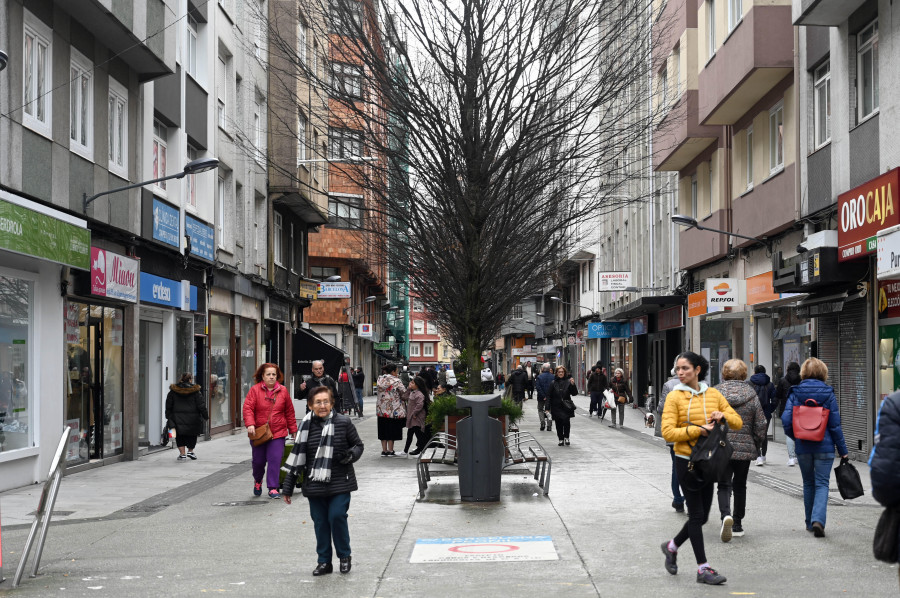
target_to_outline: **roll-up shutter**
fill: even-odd
[[[839,362],[834,370],[829,362],[829,376],[836,389],[843,431],[848,449],[855,458],[866,458],[870,449],[870,436],[868,432],[869,414],[872,410],[872,381],[869,375],[869,346],[867,340],[867,300],[861,299],[845,303],[843,310],[839,317]],[[839,375],[831,376],[838,369]]]

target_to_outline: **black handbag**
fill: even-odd
[[[563,398],[562,401],[563,406],[568,412],[570,416],[574,415],[576,410],[576,406],[572,400],[568,398]]]
[[[895,506],[886,508],[882,514],[876,526],[873,542],[873,552],[876,559],[892,564],[900,561],[900,552],[898,552],[898,544],[900,544],[900,507]]]
[[[864,491],[859,474],[855,467],[850,463],[849,459],[841,459],[840,463],[834,470],[836,480],[841,497],[846,500],[853,499],[864,495]]]
[[[727,437],[728,429],[727,423],[723,421],[716,424],[706,437],[701,436],[692,448],[688,469],[698,481],[705,484],[719,481],[724,475],[734,451],[733,447]]]

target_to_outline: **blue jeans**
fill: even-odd
[[[673,497],[673,503],[678,504],[684,504],[684,497],[681,493],[676,468],[676,459],[673,446],[669,446],[671,459],[672,459],[671,486]]]
[[[361,417],[363,410],[363,393],[362,388],[356,388],[355,391],[356,396],[358,405],[358,412]]]
[[[313,519],[317,547],[318,563],[332,563],[332,540],[334,543],[334,548],[339,558],[345,558],[351,556],[350,541],[347,515],[350,503],[351,494],[347,492],[331,496],[323,497],[308,497],[311,518]]]
[[[795,440],[787,435],[786,438],[786,446],[789,458],[797,459],[797,455],[795,449]]]
[[[824,527],[826,523],[827,504],[829,497],[829,486],[831,470],[834,460],[834,453],[797,454],[797,458],[803,481],[803,486],[806,528],[810,529],[813,522],[819,522]]]

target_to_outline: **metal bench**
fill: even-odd
[[[503,437],[505,449],[503,468],[518,464],[527,463],[534,463],[534,478],[543,490],[544,495],[548,495],[552,465],[551,457],[530,432],[515,431]],[[419,491],[419,499],[424,498],[428,483],[431,479],[429,466],[435,464],[457,466],[457,440],[455,436],[441,432],[432,437],[418,456],[416,466]]]

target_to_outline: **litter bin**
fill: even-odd
[[[469,502],[484,502],[499,501],[504,450],[503,443],[503,426],[499,420],[489,417],[488,411],[491,406],[499,407],[501,403],[500,393],[491,395],[457,395],[457,408],[471,408],[471,415],[457,422],[457,457],[461,500]]]

